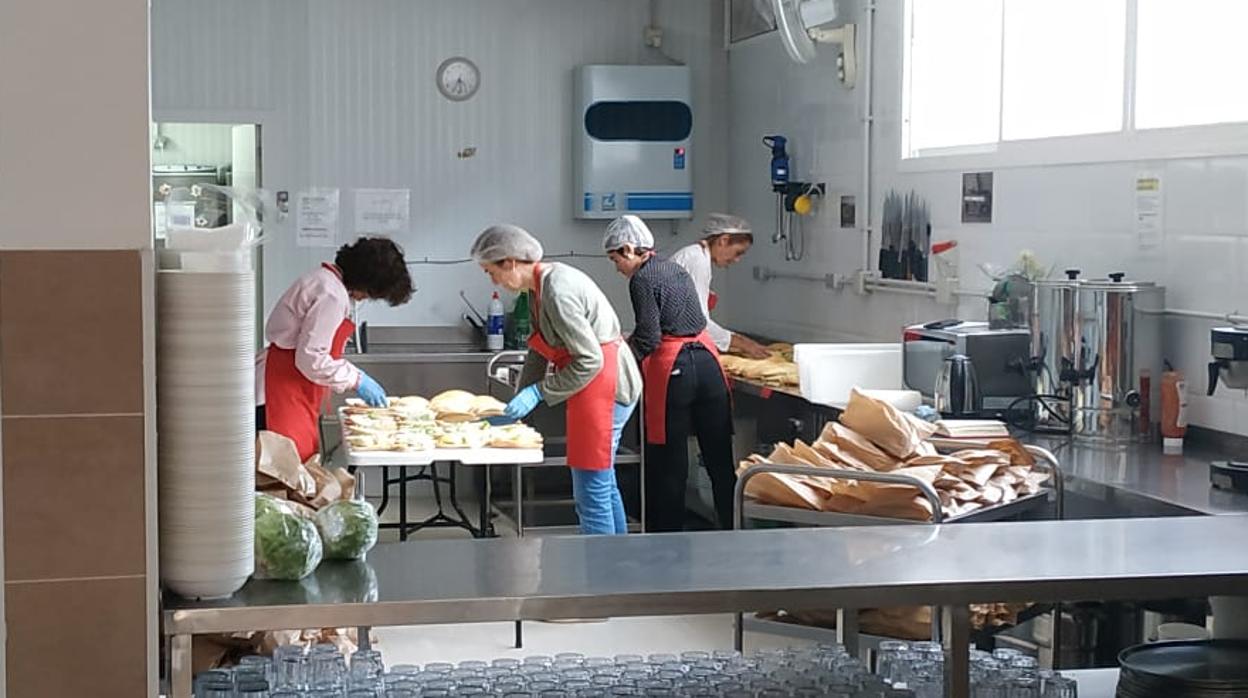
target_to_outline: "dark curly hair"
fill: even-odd
[[[408,302],[412,297],[414,289],[402,249],[390,239],[382,237],[361,237],[352,244],[342,246],[336,254],[335,263],[342,272],[344,285],[350,291],[364,292],[369,299],[384,300],[393,307]]]

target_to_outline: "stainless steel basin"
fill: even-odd
[[[358,334],[359,347],[351,346],[355,353],[366,354],[473,354],[486,352],[484,336],[474,327],[466,326],[376,326],[363,323]]]

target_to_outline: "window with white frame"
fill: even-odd
[[[1201,150],[1215,150],[1229,123],[1237,129],[1231,148],[1243,153],[1248,125],[1248,90],[1240,89],[1248,64],[1241,35],[1248,22],[1248,0],[905,0],[902,157],[907,158],[1040,152],[1037,146],[1052,146],[1056,139],[1071,139],[1084,151],[1088,145],[1101,145],[1105,154],[1133,152],[1141,156],[1180,155],[1164,149],[1193,143],[1197,134]],[[1149,150],[1150,137],[1162,148]],[[1080,160],[1088,152],[1071,152]]]

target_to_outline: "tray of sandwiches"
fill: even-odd
[[[435,462],[453,461],[478,465],[540,462],[543,458],[543,436],[530,426],[521,422],[502,424],[486,421],[503,415],[504,403],[488,395],[478,395],[462,390],[449,390],[428,399],[420,396],[389,397],[387,407],[373,408],[353,399],[338,411],[349,466],[384,465],[425,465]]]
[[[798,396],[799,377],[798,368],[793,359],[793,345],[777,342],[766,346],[770,354],[766,359],[753,359],[729,353],[721,353],[720,358],[721,364],[728,375],[762,386],[781,389]]]
[[[845,525],[855,523],[882,523],[892,520],[926,522],[934,520],[934,499],[939,499],[942,522],[1001,519],[1047,505],[1057,468],[1009,436],[987,439],[968,445],[946,438],[942,450],[931,442],[938,428],[861,391],[854,390],[839,420],[828,423],[815,443],[778,443],[769,455],[754,454],[740,463],[739,474],[758,464],[806,466],[804,474],[758,472],[746,484],[745,518],[815,525]],[[888,474],[887,482],[865,480],[878,473]],[[925,496],[918,483],[924,483],[936,497]],[[836,471],[837,476],[820,476],[819,470]]]

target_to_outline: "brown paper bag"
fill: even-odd
[[[897,459],[887,454],[879,448],[863,435],[838,422],[829,422],[825,427],[821,435],[820,439],[836,445],[841,451],[849,453],[857,460],[878,471],[889,471],[901,466]]]
[[[256,468],[258,473],[280,482],[290,490],[310,498],[316,493],[316,483],[306,471],[298,456],[297,448],[291,439],[283,435],[267,431],[261,431],[257,434],[256,457]]]
[[[842,469],[867,472],[874,472],[874,469],[837,444],[824,441],[817,441],[813,448],[827,459],[835,462],[837,467]]]
[[[848,405],[839,419],[842,424],[857,432],[888,454],[900,459],[907,459],[919,450],[920,444],[935,433],[936,426],[905,414],[886,402],[869,396],[856,389],[852,389]]]
[[[342,487],[340,481],[320,464],[320,457],[317,453],[302,465],[315,482],[315,491],[308,504],[318,510],[330,503],[339,500],[342,495]]]
[[[821,510],[822,500],[817,493],[805,484],[790,476],[772,473],[763,473],[752,478],[746,486],[746,494],[761,503],[814,510]]]
[[[1008,455],[1011,465],[1035,466],[1035,458],[1022,444],[1015,439],[1002,439],[992,441],[988,443],[988,448],[1002,452]]]

